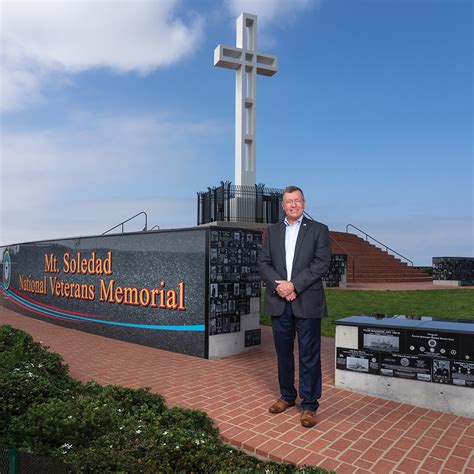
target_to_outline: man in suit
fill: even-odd
[[[280,413],[295,405],[297,394],[294,383],[295,368],[294,357],[294,346],[295,332],[298,338],[299,354],[299,393],[303,410],[300,423],[307,428],[316,425],[316,411],[319,405],[318,400],[321,396],[322,384],[320,349],[321,318],[327,316],[327,310],[323,284],[321,278],[329,269],[331,253],[328,228],[324,224],[308,219],[304,216],[305,203],[303,191],[295,186],[289,186],[284,190],[282,206],[286,215],[285,220],[269,227],[259,259],[260,274],[266,285],[264,305],[265,312],[272,316],[272,330],[277,356],[280,399],[269,408],[270,413]]]

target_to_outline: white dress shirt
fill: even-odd
[[[285,250],[286,262],[287,276],[287,280],[290,281],[292,276],[292,269],[295,251],[296,243],[302,220],[301,216],[295,223],[291,224],[289,223],[287,218],[285,218],[284,222],[286,226],[285,235]]]

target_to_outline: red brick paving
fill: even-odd
[[[224,441],[265,458],[301,465],[315,465],[341,473],[453,473],[474,474],[474,419],[447,414],[334,388],[334,339],[324,337],[322,342],[323,384],[323,396],[317,418],[319,423],[314,429],[305,429],[299,425],[299,408],[295,407],[282,414],[270,415],[266,409],[278,395],[275,356],[270,328],[262,327],[262,346],[254,352],[217,360],[206,360],[105,338],[39,321],[0,307],[0,324],[8,324],[24,330],[62,356],[69,365],[71,376],[83,381],[92,379],[101,384],[113,383],[131,387],[147,387],[164,396],[169,406],[178,405],[206,411],[214,421]]]

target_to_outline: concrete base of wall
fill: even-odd
[[[472,418],[474,417],[474,390],[470,388],[411,380],[359,373],[335,369],[335,387],[347,389],[373,396],[434,410]]]

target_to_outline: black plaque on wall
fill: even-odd
[[[245,331],[245,347],[250,347],[261,344],[261,329],[259,328],[257,329],[249,330]]]
[[[375,351],[365,350],[358,350],[354,349],[337,347],[336,352],[336,367],[337,369],[353,371],[354,372],[367,373],[375,375],[378,375],[379,371],[380,360],[379,353]]]
[[[414,330],[407,333],[406,340],[406,353],[417,355],[425,355],[444,358],[455,359],[459,359],[461,346],[460,341],[460,335],[455,333],[447,333],[429,330],[427,331]]]
[[[381,356],[380,375],[393,377],[397,377],[417,380],[429,382],[432,380],[431,374],[432,360],[431,358],[423,356],[402,354],[382,354]]]
[[[370,373],[370,355],[379,362],[379,375],[474,388],[474,320],[445,320],[428,316],[418,317],[399,315],[391,316],[383,315],[371,316],[361,315],[348,317],[334,322],[338,324],[358,327],[358,349],[337,348],[337,369],[376,374],[375,370]],[[356,359],[366,359],[365,363]]]
[[[474,387],[474,362],[456,361],[451,361],[451,374],[452,384],[454,385],[470,387]]]
[[[460,341],[461,347],[459,360],[468,361],[474,362],[474,335],[470,334],[460,334]]]
[[[374,327],[359,327],[359,347],[365,349],[376,351],[387,352],[391,353],[396,352],[404,352],[405,348],[405,330],[398,328]]]
[[[250,297],[260,297],[260,278],[257,267],[257,256],[262,244],[262,237],[260,232],[247,230],[225,229],[220,228],[210,230],[210,258],[209,305],[210,309],[209,336],[237,332],[241,331],[241,318],[250,313]]]

